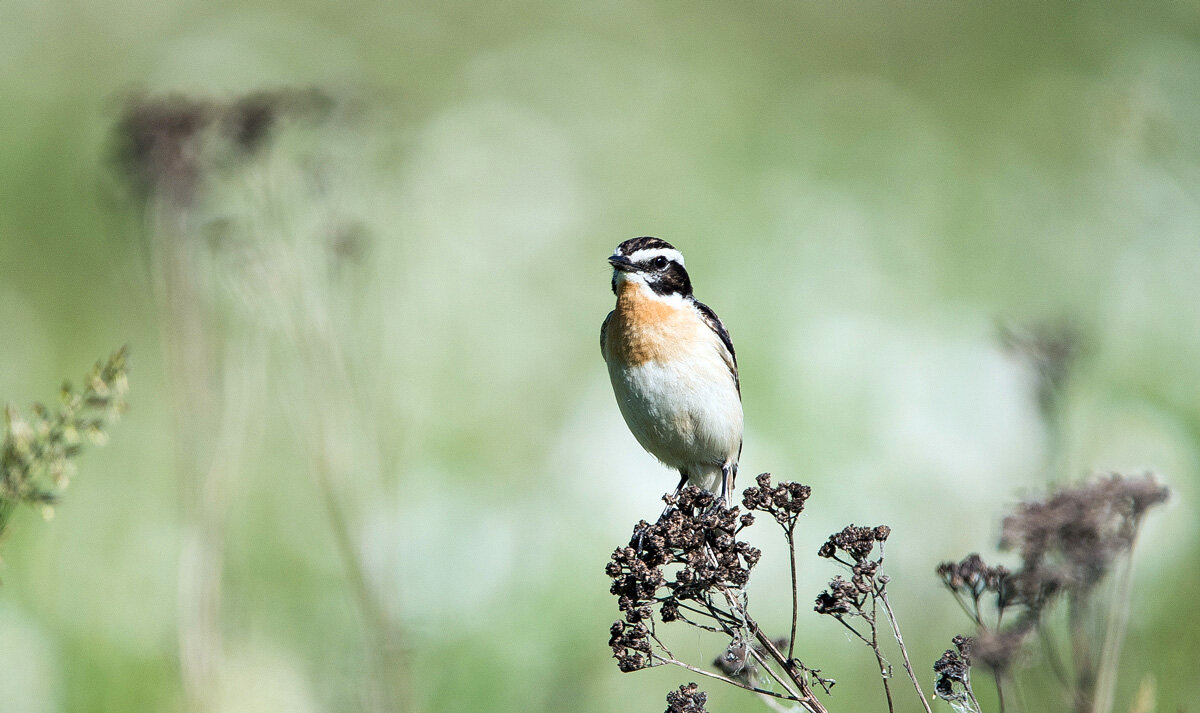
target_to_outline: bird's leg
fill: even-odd
[[[689,476],[686,471],[681,471],[680,474],[681,475],[680,480],[672,495],[672,499],[677,498],[688,481]],[[660,514],[659,523],[676,507],[674,505],[668,504],[661,515]]]
[[[722,466],[722,478],[720,492],[721,499],[726,509],[731,509],[733,506],[734,483],[737,471],[737,467],[735,463],[726,462]]]

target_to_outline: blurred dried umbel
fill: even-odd
[[[1150,508],[1167,500],[1170,491],[1157,483],[1152,476],[1131,477],[1109,474],[1079,486],[1062,488],[1044,500],[1027,502],[1020,505],[1015,513],[1004,519],[1000,548],[1017,550],[1022,560],[1022,566],[1013,579],[1021,601],[1034,608],[1043,606],[1044,600],[1064,590],[1078,594],[1085,593],[1097,584],[1109,570],[1116,557],[1129,551],[1145,512]]]
[[[131,94],[124,101],[114,130],[111,154],[114,165],[128,182],[135,196],[141,200],[157,196],[178,207],[193,202],[208,167],[225,157],[243,158],[252,156],[264,146],[283,118],[323,118],[334,104],[329,95],[317,89],[282,89],[258,91],[227,101],[176,94],[155,95]]]
[[[127,408],[127,348],[121,348],[103,362],[97,362],[84,378],[82,389],[76,390],[67,382],[61,389],[58,408],[53,410],[41,404],[34,404],[29,415],[23,415],[11,405],[6,407],[3,443],[0,453],[0,535],[4,532],[16,505],[25,504],[41,507],[47,516],[65,488],[74,469],[73,459],[82,453],[84,441],[99,445],[106,442],[109,428]]]
[[[990,567],[975,553],[958,563],[944,562],[936,572],[976,624],[978,633],[970,645],[970,660],[991,671],[996,680],[1002,711],[1004,679],[1010,675],[1025,643],[1033,634],[1045,639],[1049,668],[1057,675],[1076,711],[1111,711],[1117,661],[1128,611],[1131,582],[1130,556],[1146,512],[1169,499],[1169,490],[1149,474],[1136,477],[1108,473],[1077,485],[1058,488],[1041,499],[1024,502],[1003,523],[1000,548],[1016,550],[1022,562],[1013,573],[1003,567]],[[1046,622],[1058,602],[1066,603],[1073,676],[1068,676],[1065,663],[1057,660],[1057,650]],[[1124,576],[1110,589],[1105,607],[1093,602],[1108,574],[1120,565]],[[985,595],[991,594],[995,619],[986,616],[983,604]],[[1006,611],[1015,610],[1015,620],[1001,628]],[[1107,620],[1102,627],[1091,620],[1099,610]],[[1095,641],[1092,631],[1105,631],[1102,640]]]

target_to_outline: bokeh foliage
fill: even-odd
[[[596,331],[611,302],[604,258],[622,238],[658,234],[683,249],[699,297],[719,311],[737,343],[748,425],[743,474],[767,470],[814,487],[797,545],[809,554],[846,522],[889,522],[893,598],[915,660],[932,663],[963,624],[932,569],[973,549],[994,556],[1002,515],[1018,495],[1095,470],[1156,470],[1176,495],[1143,533],[1118,708],[1149,680],[1164,712],[1196,701],[1200,622],[1189,614],[1200,571],[1194,504],[1200,491],[1200,193],[1200,6],[1193,2],[948,4],[944,3],[478,3],[158,2],[117,0],[89,5],[19,2],[0,6],[0,401],[47,400],[46,387],[123,341],[138,355],[138,400],[111,444],[81,459],[86,470],[51,524],[19,511],[4,550],[0,650],[22,653],[0,671],[0,697],[8,711],[182,710],[178,579],[196,483],[178,477],[181,458],[225,453],[216,710],[359,710],[370,643],[312,462],[313,442],[333,446],[333,487],[373,595],[405,638],[416,703],[427,711],[653,710],[680,681],[672,671],[619,676],[604,644],[614,615],[602,564],[636,519],[654,515],[673,478],[639,450],[619,419],[596,348]],[[112,165],[113,129],[131,92],[178,93],[216,104],[279,87],[319,89],[334,101],[320,122],[284,122],[254,156],[206,151],[205,184],[180,232],[211,388],[180,387],[153,238],[163,232]],[[1046,429],[1034,364],[1004,348],[996,323],[1041,324],[1066,320],[1088,340]],[[852,711],[874,699],[873,663],[814,615],[802,623],[798,650],[839,683],[830,706]],[[787,574],[765,537],[753,595],[786,616]],[[759,702],[711,689],[713,710],[759,710]],[[815,597],[829,573],[814,566],[800,586]],[[190,422],[178,394],[208,394]]]

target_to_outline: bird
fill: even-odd
[[[622,241],[608,260],[612,268],[612,287],[617,303],[601,325],[600,344],[618,406],[630,431],[641,446],[666,466],[679,472],[676,496],[689,482],[719,497],[724,506],[731,509],[735,480],[742,447],[744,422],[736,354],[728,330],[713,310],[695,298],[682,253],[662,238],[643,236]]]

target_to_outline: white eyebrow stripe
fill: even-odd
[[[665,257],[676,262],[681,266],[685,267],[683,255],[677,250],[669,248],[639,249],[628,257],[634,262],[647,262],[659,256]]]

